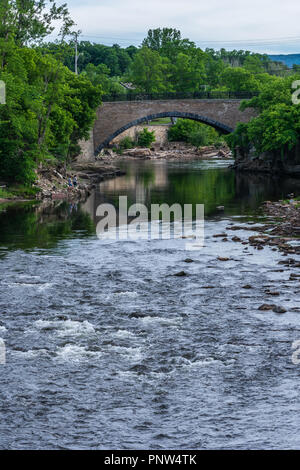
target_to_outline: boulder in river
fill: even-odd
[[[270,291],[268,290],[264,292],[267,293],[265,294],[272,296],[279,296],[280,294],[279,292],[275,291]]]
[[[286,313],[287,311],[284,307],[280,306],[276,306],[273,308],[273,312],[280,314]]]
[[[175,274],[174,275],[174,276],[179,277],[183,277],[187,276],[187,273],[184,271],[180,271],[182,272],[179,272]]]
[[[265,304],[261,305],[258,309],[258,310],[263,311],[268,311],[272,310],[277,306],[268,304]]]

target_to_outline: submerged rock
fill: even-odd
[[[258,309],[258,310],[263,311],[268,311],[272,310],[277,306],[268,304],[265,304],[261,305]]]
[[[280,314],[286,313],[287,311],[284,307],[280,306],[276,306],[273,308],[273,312]]]
[[[182,272],[179,272],[175,274],[174,275],[174,276],[179,277],[184,277],[188,275],[185,271],[180,271]]]
[[[280,294],[281,293],[274,291],[270,291],[268,290],[264,292],[267,293],[265,294],[272,296],[279,296]]]

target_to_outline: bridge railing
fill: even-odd
[[[117,94],[103,95],[102,100],[103,102],[126,101],[142,101],[165,100],[195,99],[239,99],[237,100],[246,99],[250,99],[258,95],[258,93],[245,91],[241,92],[233,92],[229,91],[227,92],[221,91],[199,92],[187,93],[189,92],[173,93],[172,92],[166,93],[139,93],[134,91],[123,94]]]

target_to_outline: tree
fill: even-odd
[[[180,52],[184,52],[192,48],[195,48],[195,44],[187,39],[181,39],[181,33],[179,30],[171,28],[158,28],[156,29],[149,29],[147,37],[143,41],[142,46],[150,49],[159,53],[164,56],[168,57],[170,59],[174,58],[174,54],[178,54]]]
[[[164,70],[167,67],[157,51],[155,51],[143,46],[135,56],[130,71],[129,78],[139,90],[148,93],[158,93],[166,90]]]
[[[278,158],[286,158],[291,155],[300,161],[300,156],[297,150],[300,140],[300,106],[292,103],[292,82],[300,78],[296,75],[285,79],[277,77],[263,83],[260,94],[251,100],[243,103],[241,109],[249,107],[256,109],[259,115],[251,120],[248,124],[240,124],[237,128],[234,133],[227,137],[227,141],[233,150],[238,146],[244,155],[248,154],[250,143],[254,145],[257,155],[262,154],[265,152],[273,156],[274,162]]]
[[[54,30],[53,22],[60,22],[61,26],[60,34],[63,38],[70,32],[70,28],[75,24],[70,17],[66,4],[57,7],[55,0],[4,0],[5,4],[6,13],[10,18],[8,23],[14,36],[16,44],[19,46],[23,46],[36,41],[40,41]]]
[[[259,84],[252,73],[240,67],[231,68],[233,67],[227,67],[222,74],[220,78],[222,84],[226,86],[227,89],[233,92],[243,92],[241,91],[255,92],[259,90]]]
[[[194,92],[199,90],[201,85],[205,84],[206,73],[205,68],[205,55],[200,49],[196,49],[188,54],[183,53],[179,53],[176,58],[171,69],[172,73],[170,77],[170,82],[174,90],[178,92]]]
[[[173,141],[184,142],[189,143],[198,147],[218,143],[220,139],[218,132],[213,128],[207,125],[194,121],[186,119],[178,119],[176,124],[169,129],[168,134],[168,140]]]
[[[265,70],[263,63],[258,55],[250,55],[248,56],[247,56],[244,62],[243,67],[250,72],[255,74],[259,73],[263,73]]]
[[[91,82],[85,78],[76,76],[53,57],[31,48],[18,48],[14,46],[7,56],[7,63],[4,69],[0,70],[0,80],[5,81],[7,90],[7,103],[0,106],[0,176],[8,181],[17,181],[27,185],[34,181],[35,175],[34,170],[39,162],[43,162],[48,158],[57,158],[64,161],[69,157],[76,154],[78,141],[89,137],[89,131],[95,118],[95,111],[101,101],[101,88],[93,86]]]
[[[149,131],[148,128],[144,128],[142,132],[139,133],[137,141],[138,141],[138,145],[141,147],[146,147],[150,148],[152,143],[154,143],[156,139],[155,138],[155,132],[153,131]]]

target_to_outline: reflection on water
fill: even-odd
[[[49,248],[56,245],[59,240],[71,237],[81,236],[89,236],[95,233],[95,227],[89,214],[78,204],[65,201],[37,203],[17,203],[6,205],[5,207],[0,205],[0,245],[8,246],[13,249],[16,248],[28,249],[36,247],[41,248]]]
[[[253,214],[265,200],[274,200],[283,198],[292,191],[300,192],[300,181],[289,178],[282,179],[269,175],[262,174],[258,175],[237,173],[228,168],[228,162],[212,160],[201,162],[175,163],[162,161],[156,162],[143,161],[139,162],[131,162],[124,164],[122,169],[126,170],[126,175],[118,178],[100,183],[99,188],[82,207],[96,221],[96,209],[100,203],[109,202],[118,208],[119,196],[125,194],[128,198],[128,205],[139,203],[145,204],[150,210],[150,205],[166,203],[170,205],[174,203],[185,204],[204,204],[206,218],[219,215],[218,206],[225,206],[224,215],[234,215]]]
[[[205,218],[220,216],[217,206],[226,206],[222,216],[253,214],[259,207],[264,200],[276,200],[284,197],[291,192],[300,193],[300,181],[289,178],[281,179],[268,175],[239,174],[228,168],[228,162],[212,160],[182,163],[143,161],[138,162],[132,161],[121,164],[127,175],[100,183],[99,189],[92,194],[85,203],[74,204],[64,201],[39,204],[23,203],[6,206],[0,206],[0,244],[9,246],[26,248],[37,247],[43,248],[53,246],[58,240],[71,237],[88,236],[95,234],[95,225],[97,221],[96,212],[98,205],[104,202],[111,203],[118,207],[119,195],[126,195],[128,199],[128,206],[135,203],[144,203],[149,209],[151,204],[205,204]]]

